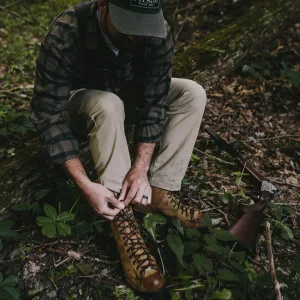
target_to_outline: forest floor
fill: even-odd
[[[183,230],[178,223],[168,221],[160,216],[149,216],[139,221],[145,239],[166,275],[168,291],[162,299],[272,299],[273,285],[270,276],[264,232],[265,224],[260,228],[262,233],[253,252],[235,249],[235,244],[225,244],[231,239],[222,229],[228,229],[241,214],[245,207],[254,203],[260,191],[246,171],[234,163],[234,159],[217,145],[204,129],[205,125],[211,127],[229,142],[233,143],[238,150],[279,189],[279,193],[266,211],[266,219],[271,223],[273,248],[277,276],[285,299],[299,299],[300,261],[300,125],[300,24],[292,24],[278,33],[276,38],[264,45],[257,54],[247,58],[234,72],[221,80],[219,84],[207,91],[208,100],[202,124],[180,195],[183,201],[201,209],[205,214],[205,221],[210,233],[197,230]],[[32,299],[145,299],[133,290],[125,280],[108,222],[94,215],[76,188],[70,181],[53,178],[53,188],[37,191],[34,202],[16,205],[12,221],[0,222],[0,237],[4,240],[0,244],[0,270],[5,279],[10,276],[12,282],[8,289],[0,277],[0,295],[7,295],[11,299]],[[24,142],[33,127],[28,122],[28,113],[33,81],[33,65],[42,31],[32,32],[29,41],[23,42],[26,37],[18,38],[14,42],[6,36],[13,26],[8,21],[0,24],[1,50],[5,52],[4,61],[0,63],[0,160],[14,154],[14,149]],[[36,221],[37,216],[53,215],[68,211],[73,235],[50,238],[43,235]],[[185,16],[185,27],[180,24],[181,17],[177,16],[175,33],[178,47],[183,50],[209,32],[205,25],[191,35],[189,23],[193,24],[197,14],[197,10]],[[26,43],[27,57],[18,59],[13,52],[23,48]],[[217,27],[218,20],[215,16],[211,23]],[[49,204],[54,208],[44,207],[45,203]]]

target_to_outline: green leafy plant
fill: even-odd
[[[75,216],[73,213],[69,212],[63,212],[59,214],[58,214],[56,210],[53,206],[46,204],[44,206],[44,211],[46,215],[47,216],[41,216],[37,217],[37,225],[41,227],[42,227],[42,234],[50,238],[54,238],[57,234],[57,232],[60,236],[64,236],[71,235],[71,231],[72,227],[69,225],[65,223],[65,222],[73,220]]]
[[[133,291],[129,288],[125,288],[127,287],[120,285],[122,286],[115,286],[115,288],[113,294],[115,296],[116,300],[134,300],[135,298]]]
[[[297,72],[291,69],[288,69],[286,63],[282,62],[282,68],[280,72],[282,76],[286,78],[291,82],[294,87],[299,88],[300,86],[300,74]]]
[[[16,285],[18,281],[18,277],[12,276],[10,276],[4,279],[3,276],[3,275],[0,271],[0,299],[5,300],[16,300],[20,299],[20,296],[18,292],[15,288],[15,284]]]
[[[16,239],[20,237],[20,235],[12,229],[14,222],[13,221],[5,220],[4,221],[0,221],[0,250],[2,250],[3,246],[2,238],[3,239]]]

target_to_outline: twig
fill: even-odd
[[[66,262],[68,262],[71,258],[72,257],[67,257],[67,258],[63,260],[57,264],[54,262],[54,266],[55,268],[61,265]]]
[[[281,138],[292,137],[300,137],[300,135],[283,135],[281,136],[272,137],[266,138],[262,138],[254,139],[252,138],[247,140],[247,142],[250,141],[258,141],[269,140]]]
[[[21,20],[31,25],[35,25],[33,24],[35,23],[30,20],[21,16],[21,15],[13,11],[11,11],[7,9],[5,8],[7,7],[0,6],[0,10],[4,11],[14,16],[15,16]]]
[[[210,202],[206,200],[202,200],[205,201],[209,206],[210,204],[211,208],[217,211],[223,215],[226,223],[228,226],[229,228],[231,225],[228,219],[228,215],[220,209],[216,207]],[[194,201],[196,201],[196,199],[190,198]]]
[[[211,158],[218,161],[223,163],[226,164],[231,165],[235,165],[235,163],[228,162],[221,159],[213,156],[196,148],[194,148],[194,150]]]
[[[6,9],[12,6],[20,3],[24,1],[22,0],[14,2],[13,2],[5,6]]]
[[[90,278],[97,277],[101,278],[102,276],[105,277],[106,277],[120,284],[124,285],[124,283],[117,280],[107,275],[103,274],[94,274],[96,275],[91,275],[79,276],[76,278]]]
[[[181,26],[176,34],[174,41],[177,42],[178,39],[180,34],[181,34],[182,31],[186,23],[188,16],[189,11],[187,9],[184,20],[183,19],[182,24]]]
[[[300,186],[298,185],[293,184],[289,183],[282,182],[275,180],[274,180],[270,178],[268,178],[270,182],[273,182],[280,185],[292,186],[293,187],[300,188]]]
[[[274,203],[275,205],[282,206],[296,206],[299,204],[297,203]]]
[[[272,244],[270,228],[270,224],[267,220],[266,225],[266,233],[265,231],[266,237],[266,244],[268,253],[268,257],[270,266],[270,275],[274,285],[275,289],[274,288],[276,300],[282,300],[282,298],[280,290],[280,285],[277,279],[275,271],[274,256],[273,258]]]

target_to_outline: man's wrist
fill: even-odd
[[[150,165],[145,164],[141,162],[135,162],[132,166],[131,170],[132,169],[136,169],[145,171],[147,173],[150,167]]]
[[[145,172],[149,172],[147,171],[149,170],[151,161],[155,146],[155,143],[139,143],[137,149],[137,155],[135,160],[132,166],[132,169],[136,168],[145,170]]]
[[[84,194],[88,192],[92,182],[88,177],[79,159],[78,158],[74,158],[74,159],[68,161],[63,164],[62,166],[65,171],[69,176],[71,178],[72,178],[75,183]]]

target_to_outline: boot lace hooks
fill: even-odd
[[[168,192],[168,196],[169,195],[171,199],[170,202],[174,205],[173,209],[176,211],[180,211],[186,218],[191,220],[192,221],[194,220],[195,208],[187,206],[188,205],[182,204],[184,203],[175,197],[174,196],[172,192]]]
[[[119,231],[124,241],[124,245],[128,247],[126,251],[130,253],[129,258],[132,259],[134,265],[137,264],[137,269],[140,270],[141,274],[144,274],[149,267],[153,268],[155,267],[155,263],[149,252],[149,251],[141,237],[138,236],[139,228],[135,225],[134,217],[129,207],[125,207],[116,217],[115,219],[118,223]],[[129,228],[129,233],[125,231]]]

